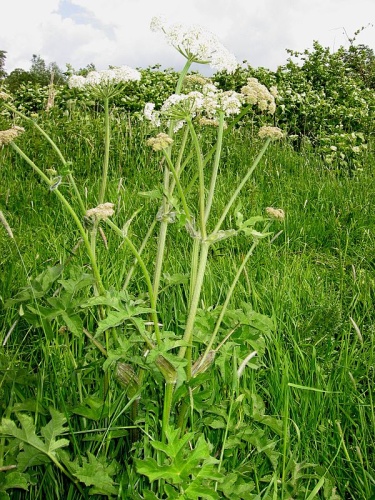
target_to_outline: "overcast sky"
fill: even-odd
[[[375,50],[375,0],[141,0],[2,0],[0,19],[0,50],[7,50],[6,69],[8,73],[17,68],[29,69],[32,54],[40,55],[47,63],[56,62],[64,71],[68,62],[77,70],[93,62],[98,69],[106,69],[110,65],[126,65],[143,68],[160,62],[163,68],[172,67],[178,70],[183,66],[183,58],[176,50],[166,44],[162,34],[151,32],[149,27],[152,16],[163,15],[169,23],[195,24],[204,27],[218,36],[227,49],[234,53],[239,62],[245,60],[254,67],[263,66],[270,69],[275,69],[287,61],[286,48],[301,51],[311,47],[313,40],[317,40],[323,45],[335,51],[340,45],[348,46],[348,40],[361,26],[368,26],[357,38],[357,42],[368,45]]]

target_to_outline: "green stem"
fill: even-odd
[[[109,99],[108,95],[103,97],[104,103],[104,117],[105,121],[104,128],[104,158],[103,165],[101,182],[98,201],[99,205],[104,203],[104,201],[106,190],[108,173],[109,163],[110,137],[110,131],[109,108]],[[91,233],[90,237],[91,243],[91,251],[96,259],[96,245],[99,222],[98,220],[95,220]]]
[[[212,205],[215,189],[222,148],[223,137],[224,127],[224,113],[220,111],[219,116],[219,122],[218,135],[216,145],[216,149],[214,163],[211,178],[209,191],[206,204],[205,215],[205,222],[207,223]]]
[[[237,272],[229,289],[225,300],[223,304],[221,309],[220,314],[217,320],[209,342],[203,355],[201,359],[200,365],[202,365],[210,352],[215,341],[230,301],[235,288],[240,277],[249,259],[252,255],[256,247],[259,243],[260,239],[255,239],[246,255],[238,269]],[[267,232],[269,228],[271,223],[269,221],[264,228],[263,233]]]
[[[50,144],[60,159],[62,163],[64,168],[68,169],[68,164],[63,155],[61,151],[57,145],[52,139],[34,120],[28,117],[9,104],[5,103],[5,107],[9,110],[13,112],[32,124],[46,139]],[[86,209],[83,201],[74,179],[71,173],[68,174],[69,181],[73,187],[74,192],[78,200],[82,213],[85,213]]]
[[[220,229],[220,228],[226,217],[230,209],[237,198],[240,192],[252,174],[259,163],[264,154],[268,147],[272,139],[268,138],[265,143],[263,147],[257,156],[252,165],[243,179],[240,183],[228,202],[226,206],[223,211],[222,215],[215,227],[212,233],[217,233]]]
[[[193,329],[199,302],[205,272],[210,244],[206,241],[201,242],[201,249],[199,259],[199,265],[196,278],[194,290],[191,300],[187,321],[183,338],[184,343],[188,345],[189,348],[188,357],[190,357],[192,346]],[[182,359],[185,355],[187,347],[186,345],[180,347],[178,356]],[[188,374],[191,373],[191,366],[188,365]]]
[[[190,307],[192,298],[194,292],[197,274],[198,271],[199,261],[200,239],[196,238],[194,238],[191,259],[190,279],[189,292],[189,300],[188,307]]]
[[[159,327],[157,314],[156,309],[156,299],[153,288],[152,282],[145,263],[142,258],[140,254],[132,242],[111,220],[107,219],[106,222],[119,236],[121,236],[133,254],[139,264],[146,282],[149,294],[150,303],[152,311],[151,313],[154,325],[156,339],[159,346],[161,345],[161,337]]]
[[[166,220],[162,220],[160,226],[159,237],[158,235],[157,251],[153,283],[153,287],[155,298],[157,301],[159,290],[161,273],[164,256],[167,231],[168,221]],[[176,87],[175,93],[178,94],[181,92],[183,81],[192,63],[190,60],[187,60],[183,69],[180,74]],[[164,172],[163,191],[165,194],[169,193],[170,182],[168,165],[166,165]],[[169,204],[165,195],[164,197],[162,207],[163,214],[167,213],[169,209]],[[169,130],[168,135],[172,138],[174,125],[172,121],[169,126]],[[170,149],[167,149],[168,153],[170,154]]]
[[[97,265],[95,256],[92,252],[89,240],[86,232],[82,224],[75,211],[61,192],[56,187],[53,191],[71,215],[83,239],[92,268],[98,291],[101,296],[105,291],[101,278],[99,270]],[[13,148],[50,187],[53,183],[35,163],[13,142],[9,143]]]
[[[230,131],[231,131],[244,115],[248,113],[248,111],[252,109],[252,105],[247,105],[242,112],[233,119],[228,126],[223,132],[224,137],[228,135]],[[219,144],[215,143],[205,157],[204,162],[204,168],[212,157],[216,150],[218,145]],[[197,178],[197,173],[192,178],[185,192],[189,192],[194,184]],[[193,156],[193,152],[190,152],[185,161],[185,164],[189,162]]]
[[[141,255],[150,237],[153,232],[157,222],[155,218],[149,228],[145,236],[139,249],[139,255]],[[128,273],[124,282],[122,289],[126,290],[134,271],[136,264],[137,260],[136,258]],[[122,272],[123,276],[124,272]]]
[[[181,92],[182,87],[183,83],[184,80],[193,61],[192,61],[188,59],[185,64],[184,67],[180,73],[178,81],[176,87],[175,94],[180,94]]]
[[[108,173],[109,161],[110,139],[110,130],[109,107],[109,98],[104,96],[104,106],[105,128],[105,137],[104,154],[104,158],[102,176],[100,189],[98,201],[98,204],[102,204],[104,201],[106,190]]]
[[[173,391],[174,391],[175,383],[167,382],[165,386],[165,394],[163,407],[162,428],[162,442],[165,443],[166,439],[166,430],[169,423],[170,416],[172,403]]]
[[[186,126],[184,133],[181,144],[180,149],[177,160],[175,169],[177,177],[180,178],[182,172],[187,163],[186,162],[182,163],[182,159],[184,154],[189,134],[189,130]],[[173,180],[170,184],[170,195],[172,195],[175,185],[176,183],[174,178]]]
[[[206,231],[205,208],[205,194],[204,173],[204,169],[203,158],[198,138],[193,125],[191,119],[188,119],[187,122],[193,142],[196,153],[197,159],[198,170],[199,184],[199,214],[200,228],[202,240],[206,240]]]
[[[191,219],[190,211],[188,207],[184,193],[179,179],[178,174],[174,166],[167,150],[163,151],[165,157],[167,161],[168,166],[173,175],[175,183],[177,187],[177,190],[180,196],[184,210],[186,215],[189,220]]]

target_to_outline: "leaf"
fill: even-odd
[[[58,280],[58,283],[62,285],[65,290],[71,295],[75,294],[76,292],[93,284],[94,280],[95,282],[93,275],[85,273],[83,273],[75,279],[72,278],[65,280],[64,279]]]
[[[9,489],[17,488],[19,489],[28,490],[30,479],[29,475],[21,472],[15,471],[10,471],[12,472],[0,473],[0,492],[3,492]],[[0,497],[1,500],[1,494]]]
[[[118,489],[114,485],[114,481],[112,477],[116,472],[117,468],[117,463],[114,461],[109,464],[106,461],[105,457],[96,457],[89,452],[87,452],[88,460],[84,457],[82,459],[82,466],[75,464],[74,471],[74,475],[87,486],[93,486],[90,490],[90,495],[98,494],[110,496],[117,495]]]
[[[205,485],[196,484],[193,481],[184,492],[187,498],[193,500],[205,499],[206,500],[216,500],[220,498],[216,491],[212,488],[210,488]]]
[[[99,335],[108,329],[117,327],[124,323],[127,320],[139,315],[152,312],[152,309],[139,306],[126,306],[126,309],[118,311],[110,311],[107,317],[99,322],[97,330],[96,335]]]
[[[144,191],[138,192],[138,195],[142,197],[152,199],[152,200],[159,199],[161,200],[163,198],[162,194],[159,189],[154,189],[156,190]]]
[[[107,403],[103,401],[103,399],[96,396],[89,396],[84,400],[84,404],[77,406],[71,410],[75,414],[77,414],[89,419],[98,421],[99,420],[108,417],[109,413],[109,407]]]
[[[16,294],[14,298],[10,299],[6,302],[5,307],[9,307],[17,303],[30,301],[44,296],[61,274],[63,270],[63,265],[59,264],[59,265],[53,267],[49,267],[40,274],[35,278],[31,280],[31,283],[29,287],[26,287]]]
[[[69,445],[69,441],[66,439],[55,440],[58,435],[64,433],[67,429],[64,425],[67,419],[61,414],[52,408],[50,411],[52,418],[48,424],[41,429],[41,433],[45,440],[44,442],[36,433],[36,428],[32,417],[25,414],[18,414],[17,417],[21,425],[21,429],[17,427],[14,421],[7,419],[3,419],[0,428],[0,434],[17,439],[23,443],[23,449],[18,456],[18,462],[22,470],[35,464],[48,462],[50,460],[57,462],[56,450]]]
[[[46,426],[42,427],[41,432],[42,435],[45,439],[45,443],[47,447],[49,453],[55,450],[68,445],[69,441],[66,439],[61,439],[56,442],[56,437],[61,434],[65,433],[67,431],[67,427],[65,427],[67,420],[64,415],[55,410],[51,407],[50,411],[52,418]]]
[[[65,311],[63,311],[61,315],[63,320],[70,331],[75,335],[79,337],[82,335],[83,329],[83,324],[81,318],[76,314],[69,315],[69,313]]]

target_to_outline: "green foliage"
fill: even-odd
[[[290,55],[287,64],[279,67],[275,72],[262,68],[240,67],[231,75],[217,73],[214,78],[221,88],[238,90],[245,84],[248,77],[254,77],[267,86],[276,86],[278,93],[275,124],[287,131],[296,149],[310,145],[320,154],[328,167],[346,172],[358,169],[363,159],[362,153],[368,140],[374,133],[374,113],[375,105],[373,87],[374,83],[375,61],[374,53],[369,47],[351,44],[348,50],[341,46],[335,53],[315,42],[312,49],[301,52],[288,51]],[[337,154],[326,151],[332,146],[337,148]],[[360,140],[360,145],[353,140],[353,136]],[[257,118],[257,123],[261,123],[261,118]]]
[[[95,250],[105,287],[99,294],[93,267],[67,211],[60,210],[53,198],[54,194],[70,195],[72,174],[84,184],[84,208],[95,206],[101,151],[102,106],[89,95],[62,86],[57,88],[56,109],[44,114],[45,101],[34,108],[31,88],[29,105],[17,102],[18,109],[39,111],[18,143],[44,167],[58,168],[56,159],[31,125],[42,125],[70,160],[59,169],[58,185],[42,186],[25,167],[25,163],[4,147],[0,204],[8,216],[16,238],[10,240],[1,227],[0,332],[3,349],[0,358],[0,409],[4,418],[0,431],[0,498],[18,494],[11,489],[29,490],[29,498],[63,498],[101,496],[138,499],[198,498],[239,500],[372,498],[374,431],[373,398],[375,349],[374,334],[373,186],[370,111],[354,92],[362,87],[355,70],[335,95],[335,70],[344,79],[340,61],[330,69],[332,55],[315,45],[302,65],[289,63],[289,82],[279,73],[242,68],[233,75],[216,75],[220,85],[242,85],[249,75],[279,88],[279,111],[275,120],[296,132],[293,145],[271,146],[267,161],[246,186],[235,209],[229,210],[223,230],[209,234],[208,261],[193,323],[191,342],[182,339],[188,318],[191,277],[187,271],[195,239],[187,234],[180,200],[156,185],[161,180],[160,159],[143,146],[151,131],[146,124],[124,114],[124,109],[139,110],[148,99],[161,104],[164,90],[173,85],[173,73],[146,69],[139,87],[129,87],[126,102],[117,97],[111,109],[111,169],[108,181],[108,199],[116,202],[113,226],[98,223]],[[220,215],[259,146],[250,129],[265,120],[257,114],[244,118],[227,132],[213,212]],[[151,307],[146,274],[133,264],[135,256],[125,237],[133,241],[146,268],[154,269],[156,233],[143,245],[142,236],[152,227],[158,204],[167,199],[183,216],[168,227],[166,255],[157,307]],[[194,161],[188,156],[194,145],[188,141],[183,177],[189,209],[197,207]],[[266,206],[283,206],[287,219],[272,233],[259,230],[266,217],[260,215]],[[232,280],[253,242],[263,238],[263,243],[246,266],[228,303],[222,307]],[[214,132],[198,128],[203,155],[211,149]],[[85,213],[74,194],[70,199],[81,224]],[[158,344],[154,318],[156,313],[162,337]],[[95,224],[86,220],[83,235],[91,232]],[[357,170],[354,177],[339,175],[344,171]],[[182,144],[183,135],[175,134],[176,145]],[[211,162],[206,163],[204,174],[212,172]],[[49,418],[46,406],[54,407]]]
[[[5,64],[6,56],[7,51],[0,50],[0,80],[1,80],[6,77],[6,73],[4,68]]]

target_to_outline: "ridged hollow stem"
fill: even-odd
[[[162,442],[165,443],[166,441],[166,430],[169,424],[171,410],[172,404],[173,393],[175,385],[175,383],[170,382],[166,382],[165,387],[165,393],[163,406],[162,427]]]
[[[223,139],[224,125],[224,112],[220,111],[219,114],[219,122],[217,139],[215,151],[215,156],[212,171],[209,190],[206,202],[205,215],[205,222],[207,223],[210,213],[214,196],[217,178],[221,155]]]
[[[189,209],[186,200],[185,195],[180,182],[178,174],[174,166],[169,153],[167,150],[163,150],[164,156],[166,159],[169,168],[174,178],[175,184],[177,186],[177,190],[181,200],[186,217],[187,216],[188,220],[191,220],[190,210]]]
[[[106,190],[108,174],[109,162],[110,140],[110,129],[109,106],[109,98],[104,96],[104,116],[105,120],[104,127],[104,131],[105,135],[104,140],[104,157],[102,175],[99,196],[98,200],[98,204],[104,203],[104,201]]]
[[[5,107],[33,125],[46,139],[50,144],[58,156],[64,168],[69,168],[68,164],[60,149],[50,136],[32,119],[28,117],[9,104],[5,103]],[[75,194],[78,200],[82,213],[85,213],[86,209],[80,193],[75,182],[73,175],[69,172],[68,178],[73,188]]]
[[[103,295],[105,291],[97,264],[95,256],[92,252],[90,242],[86,232],[79,218],[74,210],[62,193],[57,188],[52,190],[54,193],[65,207],[72,217],[82,237],[91,265],[96,285],[99,295]],[[13,142],[9,143],[13,148],[50,187],[53,183],[35,163]]]
[[[191,379],[191,359],[192,341],[194,324],[198,308],[199,301],[207,263],[208,253],[210,245],[208,241],[202,241],[199,258],[199,264],[193,294],[192,296],[183,338],[184,343],[187,344],[188,348],[187,358],[190,359],[190,367],[188,362],[187,371],[188,379]],[[185,345],[180,347],[178,355],[181,358],[185,357],[187,347]]]
[[[164,257],[165,249],[166,238],[168,225],[168,221],[163,217],[161,221],[157,243],[157,248],[153,281],[153,293],[157,301],[159,291],[160,281]],[[166,164],[164,171],[164,193],[168,192],[169,186],[169,176],[170,172],[168,167]],[[168,201],[166,196],[164,194],[162,205],[162,213],[164,214],[168,212],[169,206]]]
[[[166,239],[168,224],[167,220],[162,219],[159,232],[157,244],[157,249],[153,282],[153,287],[155,299],[157,301],[159,291],[160,281],[164,257]],[[187,60],[184,67],[181,72],[177,83],[175,93],[178,94],[181,92],[183,81],[193,61]],[[167,164],[164,169],[163,192],[168,194],[170,190],[170,171]],[[163,214],[167,213],[169,209],[169,203],[165,195],[163,198],[162,209]],[[169,126],[168,136],[173,137],[173,129],[174,125],[172,120]],[[167,151],[171,152],[171,148],[168,148]]]
[[[205,191],[204,174],[204,170],[203,157],[198,138],[193,125],[191,119],[187,119],[187,122],[194,147],[196,153],[197,161],[199,184],[198,200],[199,210],[199,219],[200,231],[202,240],[206,240],[206,232],[205,209]]]
[[[110,137],[110,130],[109,107],[109,96],[103,96],[104,108],[104,156],[101,181],[98,200],[98,204],[104,203],[104,201],[106,190],[108,173],[109,163]],[[94,221],[90,236],[91,248],[92,254],[96,257],[96,246],[97,236],[99,221]]]
[[[107,219],[106,222],[119,236],[123,238],[128,247],[133,254],[137,261],[141,269],[147,285],[149,295],[150,305],[152,310],[151,315],[154,325],[156,340],[159,347],[161,344],[161,337],[159,327],[157,314],[156,309],[156,300],[151,279],[145,263],[142,258],[139,252],[134,245],[130,239],[124,234],[122,230],[115,225],[110,219]]]
[[[212,348],[215,341],[232,296],[239,279],[249,259],[253,254],[255,249],[259,243],[260,239],[256,238],[253,242],[250,248],[238,269],[230,287],[227,293],[226,298],[222,306],[219,316],[217,320],[209,342],[201,359],[200,364],[201,366],[207,357]],[[271,223],[269,221],[263,229],[263,233],[267,232],[269,228]]]
[[[194,292],[199,262],[200,240],[199,238],[194,238],[192,251],[191,258],[190,274],[189,293],[189,298],[188,307],[190,307],[192,298]]]
[[[225,219],[230,209],[237,198],[242,189],[249,179],[262,158],[270,143],[272,139],[268,138],[264,145],[251,166],[233,194],[225,207],[221,216],[212,233],[216,233],[220,230],[221,226]]]
[[[187,139],[189,135],[189,130],[186,126],[184,133],[181,144],[180,149],[176,163],[175,171],[179,179],[184,168],[187,164],[186,162],[182,163],[182,159],[186,148],[187,140]],[[170,183],[170,193],[172,194],[176,183],[174,178]]]
[[[138,252],[140,256],[146,246],[148,241],[152,234],[156,225],[157,221],[158,220],[154,219],[149,228],[140,246]],[[137,260],[136,258],[133,264],[129,270],[124,282],[122,289],[122,290],[126,290],[136,267]]]

